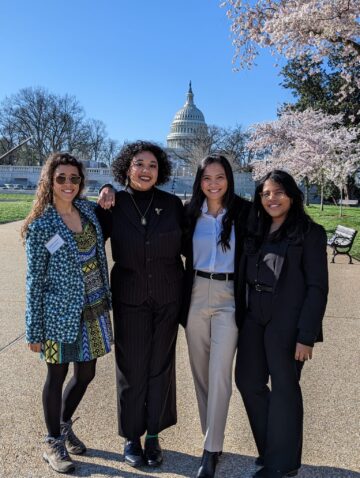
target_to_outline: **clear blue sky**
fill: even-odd
[[[279,86],[281,79],[269,53],[265,51],[254,69],[236,73],[232,71],[233,48],[231,44],[228,18],[217,0],[2,0],[0,12],[0,101],[24,87],[41,86],[56,94],[70,94],[76,96],[88,117],[102,120],[106,125],[109,136],[121,142],[140,138],[154,140],[164,144],[174,115],[184,104],[189,81],[192,80],[195,103],[203,112],[207,123],[222,126],[233,126],[240,124],[246,127],[253,123],[275,119],[278,106],[291,99],[290,93]]]

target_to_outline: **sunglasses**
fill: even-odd
[[[77,185],[81,183],[81,176],[75,176],[75,175],[67,177],[67,176],[61,174],[56,176],[55,175],[55,179],[56,183],[61,184],[61,185],[66,183],[67,179],[72,183],[72,184]]]

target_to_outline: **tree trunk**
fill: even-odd
[[[340,190],[340,204],[339,217],[342,217],[343,213],[343,206],[342,202],[343,198],[343,188],[341,185]]]
[[[324,209],[324,182],[322,182],[321,185],[321,189],[320,206],[320,210],[323,211]]]
[[[346,199],[350,199],[350,190],[349,181],[346,181],[345,184],[345,188],[344,186],[345,192],[345,197]]]
[[[307,177],[305,177],[304,180],[305,191],[304,202],[306,206],[309,206],[310,204],[309,192],[310,188],[309,182]]]

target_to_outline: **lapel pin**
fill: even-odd
[[[163,209],[159,208],[155,208],[155,210],[158,216],[159,214],[160,216],[160,214]]]

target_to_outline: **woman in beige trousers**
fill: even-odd
[[[204,435],[204,451],[197,478],[213,478],[218,458],[222,452],[227,414],[232,388],[232,366],[237,344],[238,335],[237,318],[239,307],[236,297],[238,265],[243,242],[245,224],[250,205],[248,202],[235,195],[233,173],[228,160],[222,155],[207,156],[199,165],[193,187],[193,195],[185,210],[184,254],[186,262],[184,297],[181,321],[185,328],[191,366],[198,404],[202,431]]]

